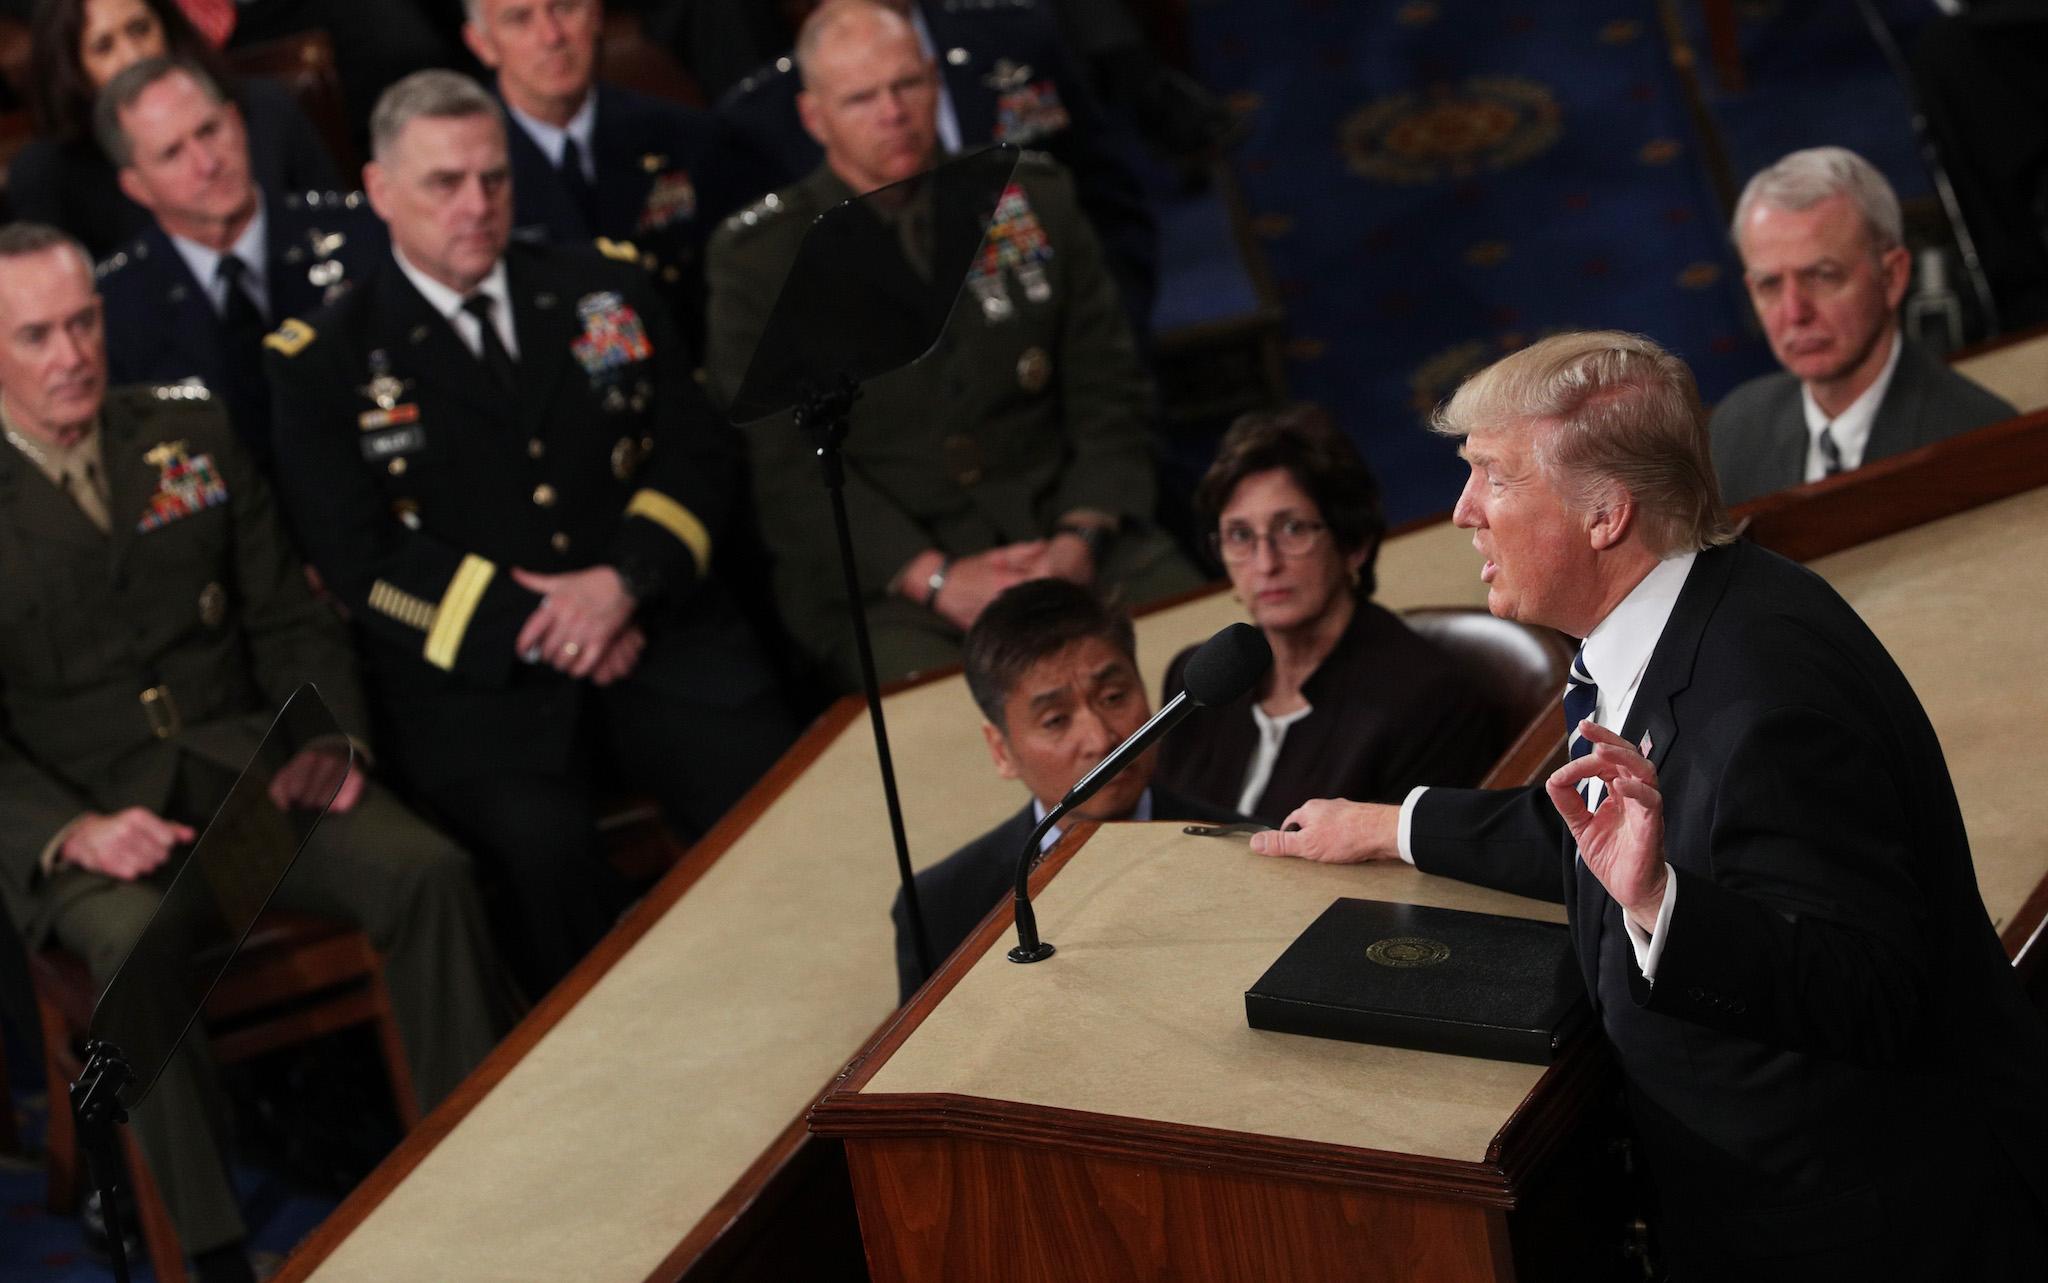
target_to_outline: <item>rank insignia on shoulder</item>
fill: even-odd
[[[210,389],[199,376],[192,376],[170,383],[155,385],[151,390],[156,400],[168,402],[203,402],[211,399]]]
[[[735,230],[754,227],[784,210],[785,204],[778,193],[770,192],[751,204],[727,217],[725,227]]]
[[[614,240],[606,237],[599,237],[594,240],[595,248],[606,257],[625,262],[639,262],[639,252],[631,242]]]
[[[265,347],[272,349],[287,357],[294,357],[316,338],[315,329],[295,317],[283,322],[277,330],[265,337],[263,341]]]

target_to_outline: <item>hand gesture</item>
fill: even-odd
[[[59,852],[62,861],[125,882],[145,876],[163,865],[176,845],[193,841],[197,833],[189,826],[168,821],[139,805],[109,815],[93,813],[80,818],[66,835]]]
[[[998,547],[981,553],[955,559],[931,608],[963,631],[969,628],[993,599],[1014,584],[1051,576],[1051,571],[1045,565],[1046,540],[1034,540]]]
[[[361,768],[352,763],[351,756],[345,749],[311,746],[301,749],[272,776],[268,790],[272,803],[282,810],[299,809],[318,809],[325,803],[327,811],[334,814],[346,813],[358,802],[364,790],[365,778]]]
[[[606,649],[591,673],[590,680],[599,687],[607,686],[630,675],[636,667],[646,643],[645,635],[638,626],[629,624],[618,633]]]
[[[1661,908],[1669,874],[1663,849],[1662,803],[1655,767],[1633,745],[1587,718],[1578,729],[1594,746],[1592,751],[1551,774],[1545,788],[1577,844],[1581,860],[1641,930],[1652,931]],[[1583,780],[1600,779],[1606,794],[1597,810],[1589,810],[1577,787]]]
[[[1254,853],[1271,856],[1285,856],[1325,863],[1348,863],[1399,858],[1397,838],[1399,807],[1385,804],[1348,802],[1340,799],[1317,799],[1306,802],[1287,816],[1280,830],[1253,834],[1249,842]]]
[[[603,565],[560,574],[542,574],[514,568],[511,573],[518,584],[542,596],[539,604],[523,626],[515,642],[516,652],[534,662],[545,662],[568,675],[580,679],[591,675],[621,629],[630,621],[637,604],[614,569]]]

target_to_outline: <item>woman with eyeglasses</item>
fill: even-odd
[[[1418,784],[1458,785],[1476,783],[1502,745],[1499,721],[1450,656],[1372,600],[1374,560],[1386,529],[1377,482],[1350,443],[1315,406],[1246,415],[1231,426],[1194,497],[1198,513],[1215,523],[1211,539],[1238,598],[1271,645],[1275,662],[1259,687],[1234,704],[1196,710],[1162,743],[1158,779],[1172,790],[1274,824],[1310,798],[1397,802]],[[1191,648],[1175,658],[1164,683],[1167,698],[1178,693]]]

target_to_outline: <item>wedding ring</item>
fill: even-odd
[[[561,646],[561,654],[565,658],[574,660],[580,654],[582,649],[576,641],[568,641]]]

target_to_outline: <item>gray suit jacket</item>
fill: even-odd
[[[1782,371],[1751,380],[1734,389],[1715,409],[1709,423],[1714,460],[1725,503],[1733,505],[1803,484],[1809,437],[1804,417],[1799,379]],[[2010,404],[1948,368],[1935,354],[1907,338],[1891,384],[1878,411],[1863,460],[1866,464],[2014,416],[2018,412]]]

